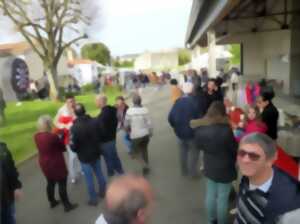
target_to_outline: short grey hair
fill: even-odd
[[[245,136],[241,139],[240,145],[245,144],[255,144],[259,146],[264,152],[266,156],[267,159],[273,158],[275,156],[277,149],[276,144],[274,140],[268,136],[264,134],[255,132],[257,133],[251,133]]]
[[[43,115],[39,117],[37,121],[37,129],[40,131],[50,131],[52,127],[52,119],[50,115]]]
[[[132,98],[132,101],[135,106],[141,106],[142,104],[142,100],[140,95],[138,94],[134,94]]]
[[[135,218],[136,218],[138,214],[138,210],[146,208],[148,205],[146,197],[144,193],[140,191],[136,190],[132,190],[127,196],[116,208],[112,209],[110,209],[106,208],[105,214],[112,223],[132,223]]]

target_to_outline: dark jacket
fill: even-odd
[[[273,176],[272,184],[267,194],[268,194],[267,198],[268,202],[264,210],[264,214],[265,218],[264,224],[274,224],[278,219],[281,215],[286,213],[300,208],[300,183],[295,180],[285,173],[275,167],[273,168],[274,174],[274,178]],[[241,181],[240,188],[240,194],[244,190],[249,190],[249,181],[247,177],[243,177]]]
[[[43,173],[48,179],[56,181],[62,180],[66,178],[68,174],[67,169],[65,162],[63,153],[66,149],[64,143],[59,138],[56,134],[45,132],[40,132],[35,134],[34,138],[39,154],[39,162],[41,169]]]
[[[212,102],[216,101],[220,101],[223,102],[223,96],[221,91],[219,87],[218,90],[213,92],[213,94],[208,94],[207,90],[205,93],[205,96],[207,100],[207,106],[209,109],[209,105],[210,106]]]
[[[215,182],[228,183],[236,179],[237,175],[235,166],[236,160],[237,144],[234,138],[232,130],[230,126],[227,122],[216,122],[206,125],[202,125],[198,126],[195,130],[195,141],[197,148],[204,150],[204,175]]]
[[[70,146],[72,150],[73,151],[78,154],[78,158],[81,162],[86,163],[92,163],[99,159],[100,154],[99,143],[100,145],[99,139],[97,135],[97,131],[96,127],[95,120],[93,119],[88,115],[83,115],[85,116],[78,117],[75,121],[71,129],[70,136]]]
[[[188,140],[192,139],[194,135],[193,131],[189,125],[190,121],[199,117],[199,112],[197,99],[193,96],[183,96],[176,101],[171,110],[169,114],[168,119],[169,123],[173,128],[177,137],[183,140]]]
[[[0,181],[1,203],[1,207],[7,206],[8,205],[14,202],[14,190],[19,189],[23,186],[22,185],[18,178],[19,178],[19,175],[14,163],[12,156],[7,147],[6,144],[0,142]]]
[[[98,136],[101,138],[101,142],[104,143],[112,141],[116,139],[117,126],[118,126],[117,110],[115,107],[107,105],[108,106],[103,107],[101,112],[96,119],[97,120],[97,124],[99,131],[100,132]]]
[[[262,121],[266,124],[268,129],[267,130],[266,134],[276,141],[277,138],[278,126],[277,126],[279,115],[277,108],[270,102],[263,111],[261,115],[262,119]]]

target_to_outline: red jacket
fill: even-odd
[[[35,133],[34,139],[38,150],[39,162],[42,171],[45,176],[51,180],[55,180],[57,181],[66,178],[68,173],[67,170],[63,154],[64,150],[65,152],[65,147],[63,143],[58,137],[56,134],[45,132],[40,132],[36,134]]]
[[[248,120],[245,126],[245,134],[254,133],[252,132],[266,133],[267,129],[267,128],[266,124],[260,121],[254,120]]]

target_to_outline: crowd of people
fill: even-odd
[[[223,81],[219,75],[217,79],[208,79],[206,83],[201,83],[201,76],[194,72],[189,72],[180,86],[176,80],[171,80],[171,100],[173,104],[168,116],[169,124],[173,129],[178,140],[180,155],[181,172],[182,176],[198,177],[200,172],[206,177],[205,205],[207,216],[207,223],[213,223],[224,224],[229,223],[229,205],[231,192],[238,191],[235,203],[237,207],[231,210],[235,224],[250,223],[297,223],[300,217],[300,194],[299,171],[299,159],[291,157],[276,143],[278,128],[279,113],[272,101],[275,95],[273,88],[265,84],[261,85],[253,103],[245,108],[240,108],[232,103],[226,94],[226,89],[221,90]],[[234,79],[233,88],[237,87]],[[234,183],[241,181],[239,185]]]
[[[253,104],[241,109],[231,101],[226,94],[227,88],[223,85],[225,74],[220,74],[216,79],[208,78],[207,70],[203,70],[200,75],[193,71],[188,71],[182,76],[182,80],[170,79],[172,106],[168,115],[168,121],[176,136],[179,150],[180,172],[183,178],[194,178],[205,177],[206,189],[204,202],[207,216],[207,223],[230,224],[230,212],[235,224],[262,224],[297,223],[300,216],[300,197],[299,164],[296,158],[289,156],[276,142],[277,137],[279,112],[271,100],[276,96],[272,87],[265,85],[261,86]],[[74,185],[82,175],[85,181],[89,206],[97,206],[100,200],[105,199],[105,207],[95,224],[146,224],[152,210],[154,197],[150,183],[145,178],[151,173],[148,151],[148,146],[153,134],[153,128],[148,109],[143,105],[141,96],[136,92],[132,97],[132,106],[128,107],[123,96],[117,97],[114,106],[109,105],[107,97],[102,94],[95,97],[95,105],[100,111],[98,116],[92,118],[87,112],[84,104],[78,103],[72,95],[66,96],[65,104],[59,110],[54,120],[48,115],[42,115],[37,122],[37,132],[34,137],[38,153],[38,158],[41,170],[46,180],[46,195],[51,209],[62,203],[66,213],[78,208],[78,204],[69,199],[67,187],[68,178]],[[5,144],[0,143],[0,161],[4,171],[0,175],[2,186],[7,186],[2,190],[1,207],[1,215],[2,223],[14,223],[14,200],[21,196],[22,185],[10,153]],[[126,174],[116,146],[116,138],[118,130],[125,148],[132,159],[137,161],[141,169],[142,176]],[[236,192],[234,199],[235,208],[230,210],[230,195]],[[233,89],[237,89],[235,73],[230,83]],[[55,185],[58,185],[60,200],[55,198]],[[106,173],[102,171],[101,158],[105,161]],[[113,176],[118,176],[108,185],[108,178]],[[64,159],[64,152],[67,152],[67,164]],[[166,80],[171,78],[166,76]]]

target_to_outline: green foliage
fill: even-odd
[[[96,61],[101,64],[105,65],[109,65],[110,63],[111,57],[110,52],[107,46],[106,46],[102,43],[94,43],[90,44],[85,44],[81,50],[81,54],[83,58],[85,58]]]
[[[191,54],[189,50],[185,49],[180,49],[178,53],[179,66],[180,65],[184,65],[190,62],[191,60]]]
[[[119,58],[117,58],[113,60],[113,66],[119,68],[133,68],[134,66],[134,60],[130,60],[120,61]]]
[[[93,83],[92,83],[84,85],[81,87],[82,92],[85,93],[90,93],[94,90],[95,86]]]
[[[36,122],[39,116],[46,114],[48,114],[53,118],[59,108],[64,103],[45,100],[46,101],[35,100],[31,101],[22,102],[22,105],[18,106],[13,102],[8,103],[6,110],[6,121],[5,125],[0,127],[0,140],[8,144],[8,146],[12,153],[14,158],[18,163],[36,154],[37,150],[33,140],[34,133],[36,132]],[[83,94],[85,95],[76,96],[76,101],[84,104],[88,113],[93,116],[95,116],[99,113],[99,109],[96,108],[94,100],[95,100],[95,93]],[[113,105],[117,96],[122,94],[117,87],[108,87],[104,89],[107,96],[110,104]]]
[[[233,65],[239,65],[240,63],[241,57],[240,44],[233,44],[230,46],[230,50],[229,50],[232,55],[232,58],[230,58],[230,64]]]

